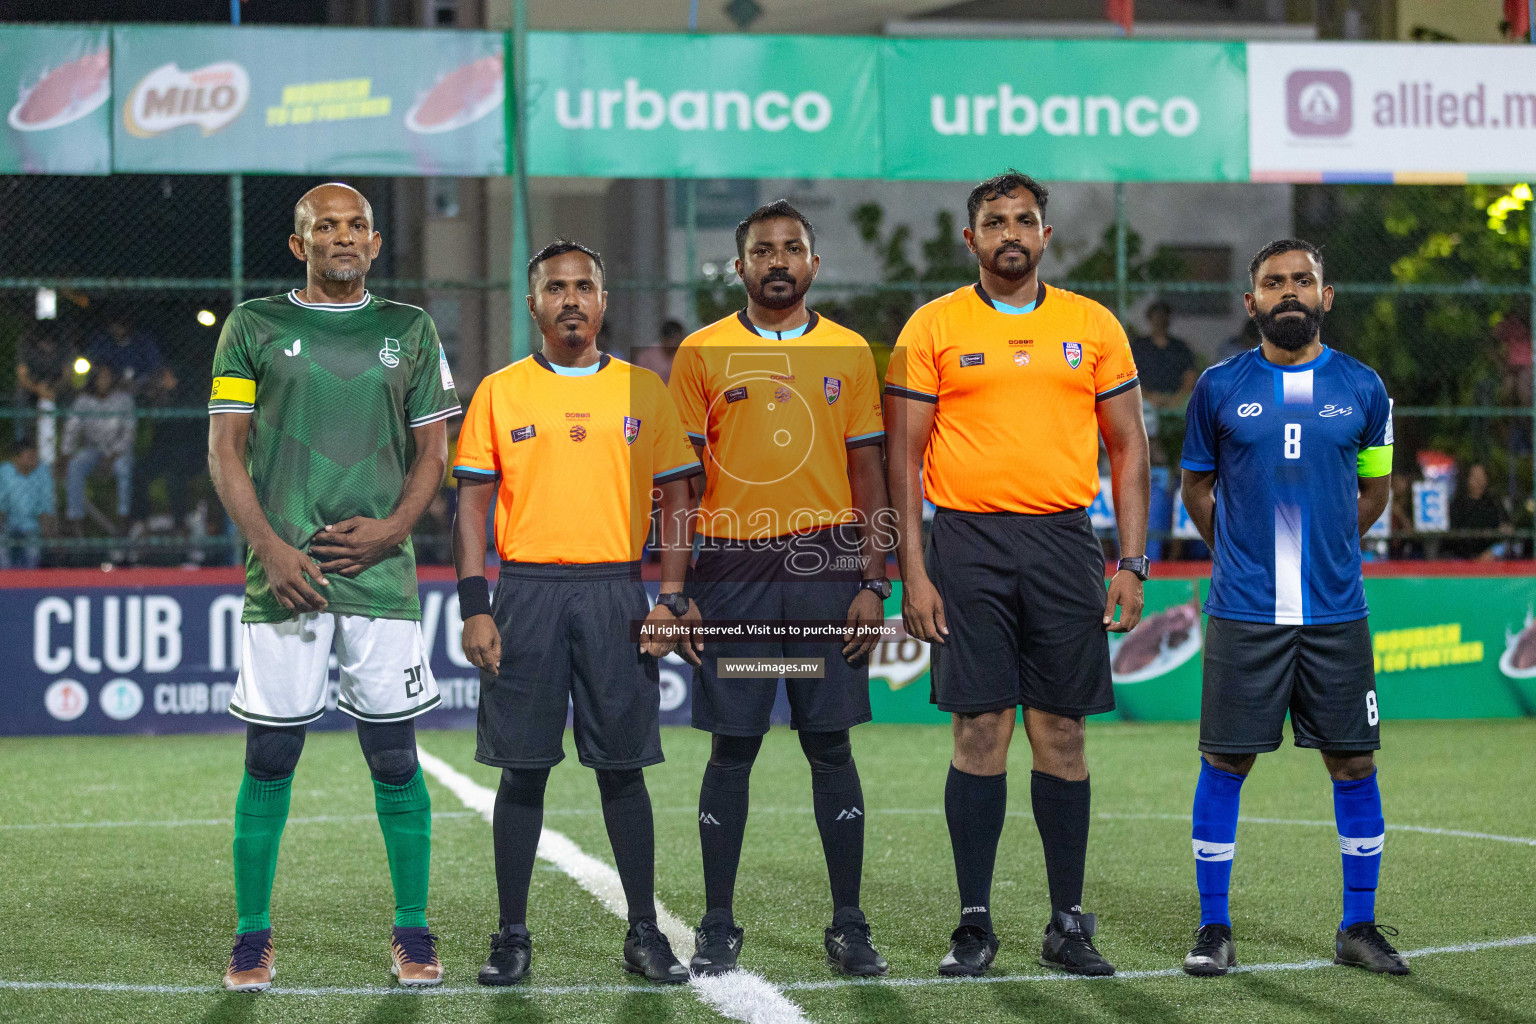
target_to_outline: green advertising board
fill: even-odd
[[[1384,720],[1536,716],[1536,582],[1526,576],[1367,578],[1365,582],[1375,656],[1378,703]],[[1142,623],[1126,637],[1110,637],[1116,711],[1100,717],[1106,720],[1195,720],[1200,716],[1201,660],[1205,622],[1199,611],[1209,580],[1153,580],[1145,585],[1146,605]],[[928,645],[909,640],[880,643],[871,660],[871,698],[876,722],[939,722],[948,719],[929,703]],[[900,619],[900,584],[885,608],[888,618]]]
[[[68,27],[17,26],[0,31],[0,108],[6,112],[5,123],[0,130],[0,174],[105,174],[111,172],[110,119],[111,95],[109,29],[104,26]]]
[[[527,132],[530,174],[551,176],[875,178],[881,176],[879,42],[873,38],[534,33],[529,37],[529,102]]]
[[[902,40],[883,44],[884,175],[895,179],[976,180],[1014,166],[1044,180],[1111,181],[1247,181],[1246,52],[1242,43],[1033,40]]]
[[[203,173],[259,171],[280,173],[483,176],[505,173],[504,34],[490,32],[271,28],[119,26],[113,29],[113,166],[117,171]]]

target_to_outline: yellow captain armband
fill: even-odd
[[[1361,449],[1357,459],[1357,476],[1364,478],[1372,478],[1390,475],[1392,464],[1393,446],[1388,444],[1380,446]]]
[[[256,384],[254,380],[235,377],[214,377],[209,402],[217,401],[253,404],[256,396]]]

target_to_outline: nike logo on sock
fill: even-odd
[[[1212,862],[1231,861],[1234,857],[1235,843],[1220,843],[1195,839],[1192,842],[1193,853],[1197,861]]]

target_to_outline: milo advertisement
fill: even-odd
[[[110,132],[111,61],[109,31],[106,27],[25,27],[6,28],[0,47],[0,110],[5,110],[5,124],[0,129],[0,174],[105,174],[111,171]]]
[[[1536,716],[1536,581],[1526,575],[1382,577],[1366,579],[1379,706],[1385,718],[1422,719]],[[1116,711],[1100,717],[1106,720],[1193,720],[1199,717],[1205,619],[1200,610],[1209,579],[1154,580],[1146,583],[1144,618],[1130,634],[1109,636]],[[882,642],[872,655],[871,694],[876,722],[938,722],[948,718],[929,703],[928,645],[908,639]],[[900,584],[887,605],[888,621],[900,624]]]
[[[505,173],[505,77],[502,33],[389,30],[119,26],[113,29],[112,71],[114,168],[121,172],[221,173],[254,170],[287,173],[484,176]]]

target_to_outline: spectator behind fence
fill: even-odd
[[[18,391],[24,405],[38,409],[35,438],[40,461],[51,469],[57,458],[56,418],[53,414],[58,400],[67,388],[68,355],[51,331],[40,327],[30,331],[24,339],[19,352],[16,371]],[[18,438],[25,424],[19,419],[17,424]]]
[[[24,438],[16,447],[13,460],[0,465],[0,517],[3,521],[3,533],[0,537],[0,568],[36,568],[40,565],[41,539],[54,534],[57,503],[55,484],[51,467],[41,462],[37,445],[29,438]]]
[[[657,373],[665,383],[669,380],[671,366],[678,348],[686,335],[686,330],[679,321],[669,319],[662,325],[659,344],[647,346],[634,346],[631,362]]]
[[[140,398],[154,402],[173,391],[177,383],[175,376],[165,362],[158,344],[150,332],[135,328],[131,313],[119,308],[110,313],[102,330],[92,335],[87,344],[85,354],[92,367],[107,366],[115,372],[123,389]]]
[[[1510,535],[1512,527],[1503,505],[1488,492],[1489,478],[1486,468],[1480,463],[1474,463],[1466,471],[1464,484],[1451,502],[1449,512],[1449,526],[1452,531],[1464,530],[1499,531]],[[1489,560],[1504,554],[1507,544],[1487,538],[1457,538],[1445,541],[1445,550],[1453,556]]]
[[[1393,559],[1420,559],[1424,557],[1423,543],[1416,535],[1413,514],[1412,476],[1405,473],[1393,473],[1391,485],[1392,493],[1389,508],[1390,515],[1389,526],[1391,537],[1389,544],[1389,557]]]
[[[1252,318],[1245,320],[1242,327],[1237,334],[1223,341],[1216,354],[1216,361],[1221,362],[1245,351],[1259,346],[1262,340],[1257,324]]]
[[[1171,306],[1160,298],[1148,308],[1147,315],[1150,331],[1148,335],[1135,338],[1131,345],[1144,402],[1143,413],[1149,437],[1157,437],[1163,433],[1158,414],[1163,411],[1182,410],[1198,377],[1195,358],[1187,343],[1169,332],[1172,316]],[[1160,463],[1159,454],[1169,461],[1177,461],[1177,445],[1172,452],[1165,452],[1162,445],[1153,445],[1152,455],[1154,464]]]
[[[103,461],[110,462],[117,486],[115,531],[120,533],[130,507],[136,421],[133,395],[118,386],[117,376],[109,365],[100,365],[91,371],[86,391],[76,398],[65,431],[62,453],[69,458],[66,491],[66,518],[73,534],[83,533],[87,477]]]

